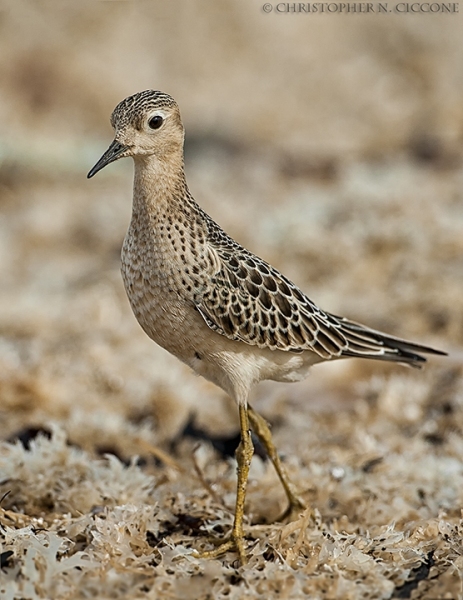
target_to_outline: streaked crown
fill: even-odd
[[[157,109],[168,108],[178,108],[177,104],[171,96],[164,92],[152,90],[146,90],[128,97],[119,103],[114,110],[111,116],[111,125],[115,128],[122,128],[130,123],[135,128],[140,129],[144,117],[147,113]]]

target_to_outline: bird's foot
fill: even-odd
[[[307,509],[307,506],[303,500],[295,493],[291,492],[289,499],[289,504],[285,511],[276,519],[277,523],[293,521],[299,517],[301,512]]]
[[[219,542],[216,540],[210,540],[214,544],[220,544],[212,550],[204,551],[201,552],[194,549],[193,555],[195,558],[214,559],[230,551],[236,551],[238,555],[241,564],[244,565],[247,561],[244,542],[244,535],[233,532],[230,536],[229,539],[224,542]]]

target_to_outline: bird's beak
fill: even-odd
[[[120,143],[116,140],[114,140],[106,151],[99,160],[89,172],[86,178],[91,178],[99,171],[112,162],[123,156],[121,156],[129,147],[124,145]]]

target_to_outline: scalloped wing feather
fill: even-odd
[[[196,307],[208,326],[228,338],[265,348],[296,352],[311,350],[326,359],[341,355],[349,346],[341,330],[339,322],[322,311],[312,302],[290,281],[267,263],[256,257],[233,242],[233,248],[210,246],[210,264],[216,265]]]
[[[427,360],[416,352],[446,354],[440,351],[385,334],[344,318],[322,311],[292,282],[267,263],[243,248],[225,233],[208,216],[209,230],[209,258],[210,270],[209,277],[195,306],[209,327],[223,336],[262,348],[295,352],[312,351],[324,359],[344,357],[360,357],[399,362],[418,367]]]

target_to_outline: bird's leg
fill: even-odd
[[[240,559],[243,564],[246,560],[244,550],[244,544],[243,521],[246,491],[251,461],[254,450],[249,423],[248,412],[248,408],[246,404],[240,404],[239,409],[241,437],[240,443],[236,451],[238,480],[237,485],[237,494],[235,510],[235,518],[232,533],[232,540],[234,540]]]
[[[239,403],[239,411],[241,438],[240,443],[236,451],[238,481],[237,482],[237,491],[234,522],[231,534],[230,539],[225,542],[213,550],[195,554],[202,558],[214,558],[234,548],[237,552],[241,563],[245,565],[246,559],[244,548],[244,538],[243,523],[245,500],[247,484],[250,466],[254,450],[249,426],[248,409],[247,404]]]
[[[260,415],[248,404],[248,415],[251,426],[253,430],[263,445],[273,465],[282,484],[289,502],[288,508],[278,520],[282,520],[301,510],[306,508],[305,504],[302,499],[298,496],[294,485],[290,480],[288,475],[283,465],[273,442],[269,426],[266,420]]]

